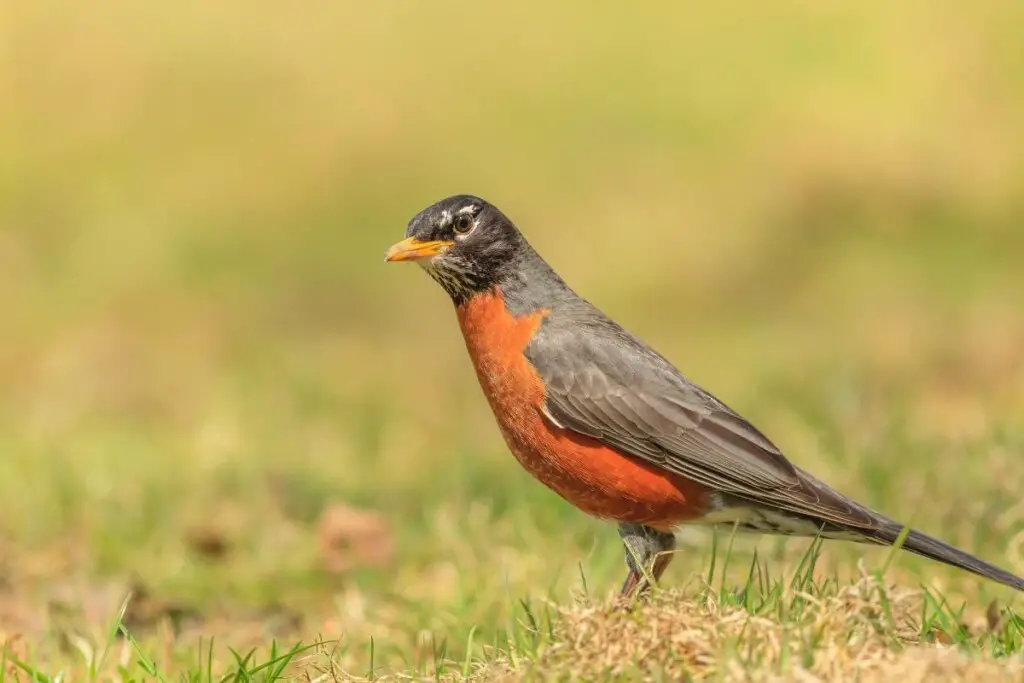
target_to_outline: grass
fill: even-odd
[[[789,678],[799,671],[818,680],[889,680],[909,676],[1001,681],[1024,672],[1024,618],[993,603],[982,623],[965,624],[963,611],[932,591],[901,588],[885,584],[884,569],[845,583],[836,576],[815,574],[822,542],[815,540],[790,576],[771,576],[771,566],[754,555],[743,582],[728,589],[725,577],[715,576],[716,554],[713,548],[707,575],[696,587],[655,590],[652,597],[634,601],[627,611],[581,590],[570,605],[522,600],[511,608],[508,627],[496,629],[490,642],[476,642],[477,627],[471,628],[458,655],[446,641],[431,640],[424,658],[403,673],[378,675],[375,639],[368,640],[366,672],[348,670],[344,645],[322,639],[281,648],[278,642],[241,652],[227,647],[229,656],[214,669],[214,641],[198,645],[198,660],[177,673],[186,681],[313,680],[634,680],[638,678],[657,680],[772,680]],[[81,637],[72,642],[82,660],[72,671],[88,681],[110,674],[121,680],[169,680],[169,676],[124,625],[131,598],[123,603],[103,641],[92,643]],[[47,673],[5,650],[4,661],[10,674],[40,681],[63,680],[69,672]],[[116,671],[108,670],[106,664],[118,655]],[[729,551],[721,558],[728,567]]]
[[[784,680],[803,675],[832,680],[999,679],[1020,667],[1020,599],[993,585],[902,553],[853,546],[687,535],[653,602],[625,615],[607,609],[624,572],[620,544],[609,526],[584,518],[530,479],[506,452],[476,385],[443,293],[413,268],[385,267],[380,258],[414,212],[442,196],[469,190],[497,202],[570,283],[768,433],[795,462],[865,503],[1003,566],[1024,572],[1024,238],[1024,163],[1019,152],[1024,108],[1021,4],[1000,0],[962,8],[871,2],[846,7],[626,5],[341,4],[297,10],[272,3],[133,3],[114,0],[93,5],[9,3],[0,8],[0,498],[0,643],[9,680],[272,680],[276,677],[414,679],[678,678]]]

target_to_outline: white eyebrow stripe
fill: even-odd
[[[457,215],[471,214],[475,213],[476,209],[476,205],[468,205],[458,210]]]
[[[451,222],[452,218],[451,210],[446,209],[442,211],[441,220],[441,224],[443,225]]]

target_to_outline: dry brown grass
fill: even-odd
[[[703,603],[684,593],[666,590],[630,613],[612,610],[607,605],[559,608],[551,641],[541,646],[535,658],[508,656],[475,672],[471,680],[490,681],[549,680],[671,680],[882,682],[913,683],[936,680],[993,681],[1024,680],[1024,655],[1011,656],[998,661],[969,655],[943,644],[921,642],[919,620],[922,607],[922,593],[905,590],[887,590],[888,615],[879,600],[880,586],[874,578],[865,578],[826,597],[790,592],[783,600],[803,599],[797,614],[755,616],[742,607]]]

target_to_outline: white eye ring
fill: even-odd
[[[471,215],[463,214],[455,217],[452,227],[453,231],[456,235],[466,235],[470,233],[476,224]]]

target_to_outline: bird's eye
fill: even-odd
[[[456,217],[453,226],[454,232],[459,235],[466,235],[471,231],[475,224],[473,218],[467,214],[463,214]]]

